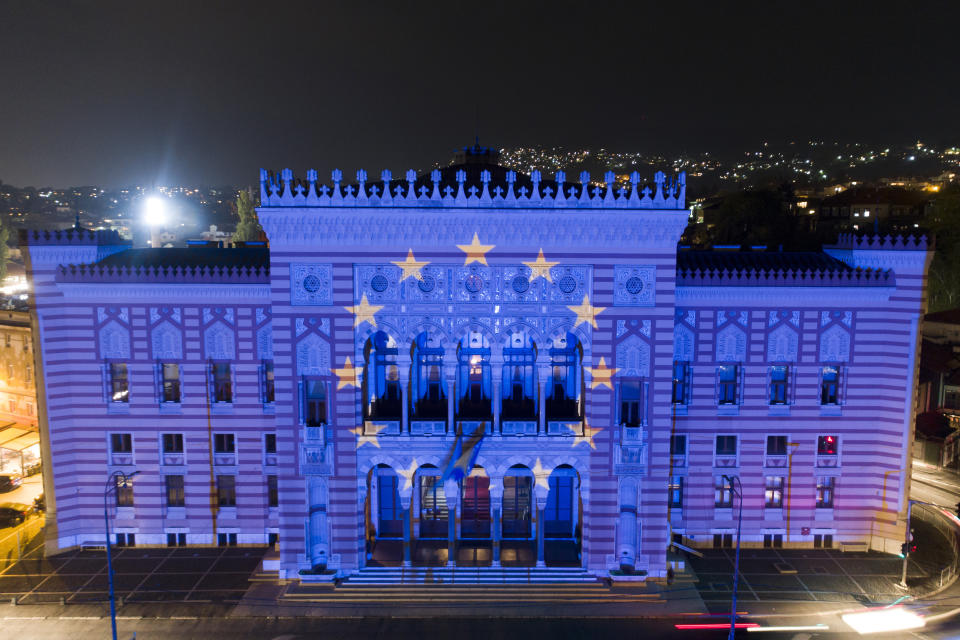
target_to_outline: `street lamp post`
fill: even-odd
[[[731,492],[738,497],[739,503],[735,557],[732,592],[731,619],[728,640],[734,640],[735,634],[735,626],[737,607],[737,591],[739,572],[739,564],[741,532],[743,503],[742,484],[737,476],[733,476],[723,475],[724,480],[729,483]]]
[[[140,471],[135,471],[128,475],[122,471],[116,470],[108,478],[104,493],[104,510],[105,532],[109,593],[112,633],[113,640],[117,640],[116,609],[112,563],[108,503],[111,490],[115,491],[121,487],[126,487]]]

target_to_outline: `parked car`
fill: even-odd
[[[21,476],[16,473],[0,473],[0,493],[9,492],[19,487],[21,483]]]
[[[41,493],[34,499],[33,510],[37,513],[41,513],[45,511],[45,498],[43,493]]]
[[[6,527],[15,526],[24,522],[31,511],[31,507],[27,505],[19,503],[2,503],[0,506],[0,526]]]

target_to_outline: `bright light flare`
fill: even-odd
[[[863,612],[845,614],[841,616],[842,620],[861,635],[876,633],[897,631],[922,628],[926,624],[924,618],[903,607],[893,607],[871,610]]]
[[[166,204],[160,197],[152,196],[145,199],[143,207],[143,214],[145,222],[151,226],[162,226],[166,221]]]

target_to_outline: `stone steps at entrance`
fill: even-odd
[[[440,584],[446,585],[463,584],[517,585],[534,584],[540,585],[557,584],[601,584],[596,577],[588,573],[583,568],[525,567],[367,567],[352,575],[341,584],[345,587],[352,585],[394,585],[417,584],[421,585]]]

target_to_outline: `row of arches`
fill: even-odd
[[[536,421],[540,418],[542,402],[546,420],[580,421],[583,417],[583,347],[576,335],[569,333],[554,337],[547,346],[538,345],[526,331],[517,331],[508,335],[496,362],[489,337],[480,331],[469,331],[449,350],[438,335],[423,331],[411,342],[408,361],[395,339],[384,331],[378,331],[369,337],[364,345],[362,394],[365,420],[401,421],[406,408],[409,421],[447,421],[452,411],[454,420],[483,421]]]
[[[367,492],[364,510],[368,563],[385,565],[397,564],[405,560],[414,564],[447,564],[476,565],[505,563],[522,566],[540,564],[579,564],[582,511],[580,476],[571,465],[560,465],[539,481],[530,468],[521,464],[514,465],[492,478],[483,467],[475,467],[472,473],[459,482],[441,484],[441,470],[432,464],[421,465],[411,476],[405,469],[402,473],[386,464],[378,464],[367,475]]]

